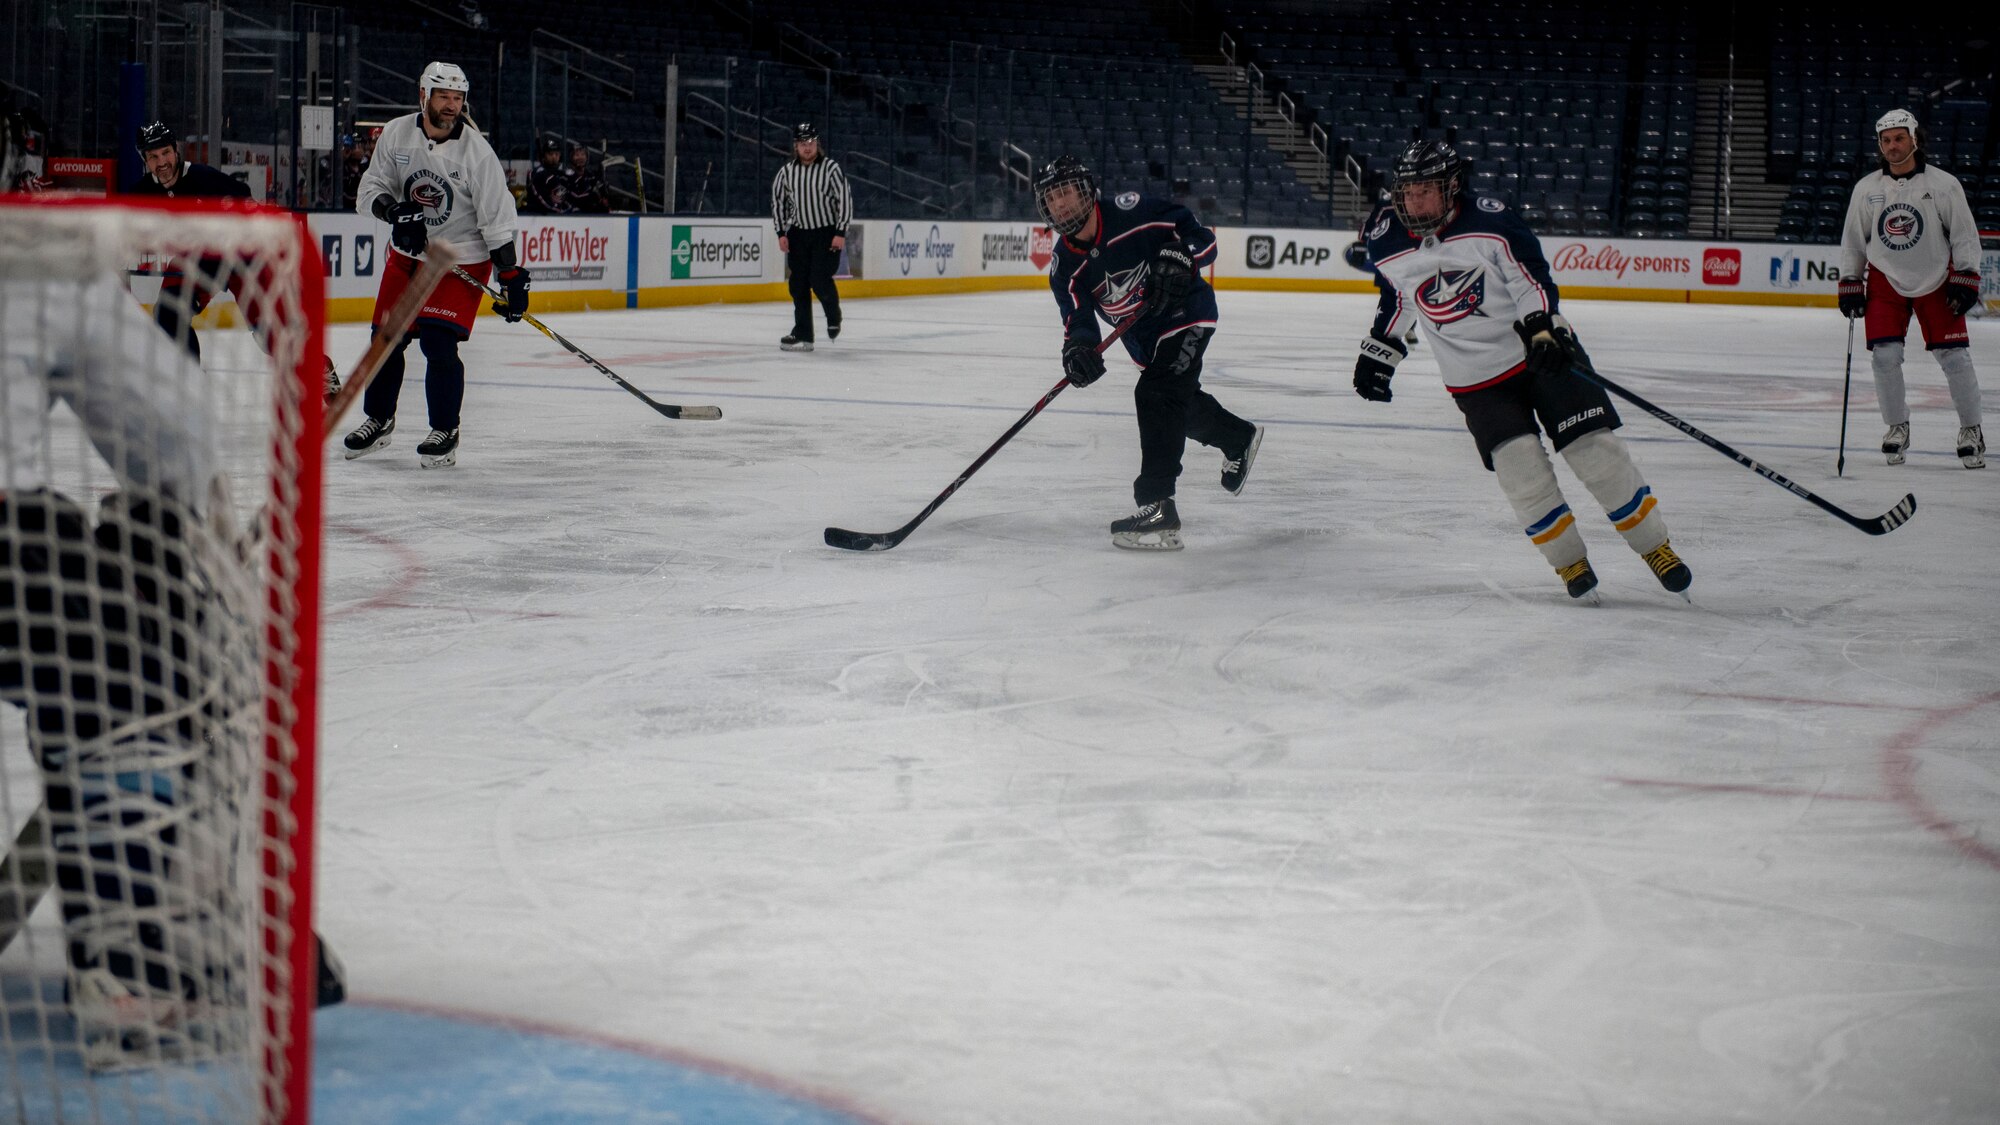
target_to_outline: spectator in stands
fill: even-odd
[[[569,200],[569,181],[561,165],[561,142],[553,137],[545,137],[539,143],[539,164],[530,175],[527,212],[541,214],[567,214],[573,210]]]
[[[571,164],[564,172],[567,179],[567,197],[572,210],[578,213],[604,214],[611,210],[603,175],[591,166],[588,150],[579,143],[571,149]]]
[[[794,330],[780,341],[784,351],[813,351],[812,297],[817,294],[825,314],[829,340],[839,336],[842,318],[834,275],[853,211],[850,188],[839,165],[823,151],[816,126],[804,122],[794,128],[793,158],[780,167],[772,186],[773,214],[781,251],[786,254],[795,314]]]

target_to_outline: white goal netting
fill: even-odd
[[[302,1122],[310,963],[311,742],[318,566],[322,298],[318,262],[300,219],[278,212],[216,202],[129,206],[79,201],[0,200],[0,609],[0,1009],[1,1122]]]

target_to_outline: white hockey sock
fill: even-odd
[[[1903,369],[1904,345],[1900,340],[1874,345],[1870,355],[1880,411],[1885,425],[1897,425],[1909,422]]]
[[[1934,354],[1945,375],[1962,428],[1981,425],[1981,395],[1969,348],[1965,347],[1937,349]]]
[[[1556,569],[1572,565],[1586,556],[1585,546],[1574,526],[1574,517],[1562,495],[1550,461],[1537,433],[1509,439],[1492,451],[1492,464],[1502,489],[1523,524],[1526,534]]]
[[[1610,430],[1597,430],[1577,439],[1564,449],[1565,460],[1607,513],[1609,519],[1636,553],[1645,554],[1667,541],[1668,532],[1656,500],[1621,439]]]

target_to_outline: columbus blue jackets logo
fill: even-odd
[[[1149,272],[1147,264],[1143,263],[1124,271],[1107,273],[1097,292],[1098,303],[1103,312],[1114,320],[1120,320],[1138,311],[1144,304],[1146,280]]]
[[[426,224],[434,228],[442,226],[450,217],[453,208],[454,190],[445,178],[428,169],[420,169],[412,174],[405,182],[406,197],[427,209]]]
[[[1885,249],[1898,251],[1910,249],[1919,243],[1923,236],[1923,219],[1921,213],[1910,204],[1898,202],[1890,205],[1881,212],[1877,222],[1877,239]]]
[[[1136,206],[1140,198],[1137,192],[1125,192],[1117,196],[1114,201],[1115,205],[1122,210],[1131,210]]]
[[[1435,324],[1442,326],[1476,315],[1486,315],[1481,309],[1484,299],[1485,278],[1483,269],[1459,270],[1441,269],[1417,287],[1414,299],[1419,311]]]

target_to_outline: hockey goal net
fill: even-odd
[[[304,1122],[313,988],[310,900],[320,504],[323,283],[320,263],[301,218],[248,204],[171,201],[150,205],[0,196],[0,724],[0,1065],[6,1069],[1,1118],[40,1122]]]

